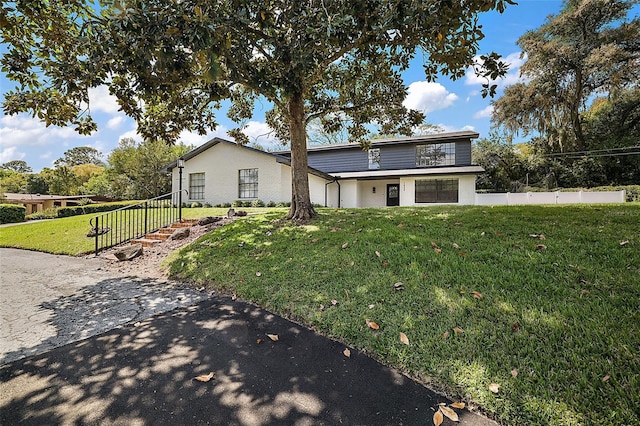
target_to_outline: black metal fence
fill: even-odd
[[[95,239],[95,251],[96,255],[102,250],[145,235],[182,219],[181,203],[183,194],[188,192],[183,190],[167,194],[97,216],[90,220],[91,229]]]

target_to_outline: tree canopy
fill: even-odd
[[[512,133],[539,133],[541,141],[552,151],[567,151],[584,150],[589,147],[588,135],[585,128],[586,114],[595,97],[604,95],[614,104],[619,97],[628,97],[630,88],[637,87],[640,77],[640,16],[630,20],[627,15],[638,0],[567,0],[560,14],[549,17],[546,23],[539,28],[528,32],[519,39],[518,43],[526,60],[520,71],[524,81],[506,88],[503,96],[494,103],[493,121]],[[632,104],[626,100],[627,108]],[[638,108],[638,101],[633,108]]]
[[[92,164],[98,166],[104,166],[102,159],[103,154],[98,150],[89,146],[81,146],[72,148],[64,152],[63,157],[55,161],[54,166],[77,166],[85,164]]]
[[[224,98],[233,101],[227,115],[240,125],[230,133],[240,142],[247,142],[240,130],[252,115],[254,102],[261,97],[273,105],[265,118],[281,139],[291,141],[292,201],[289,218],[306,220],[315,214],[309,198],[306,145],[306,125],[317,118],[328,132],[340,131],[342,121],[334,118],[347,116],[349,140],[364,142],[369,131],[366,123],[376,123],[380,134],[410,134],[412,127],[424,121],[423,113],[406,109],[402,104],[407,92],[400,74],[419,53],[423,57],[426,80],[432,81],[439,75],[461,78],[470,65],[489,81],[506,73],[506,67],[495,53],[478,56],[479,41],[484,37],[477,14],[494,9],[502,12],[511,0],[418,1],[412,0],[307,0],[303,1],[139,0],[103,1],[99,10],[84,2],[43,3],[21,0],[2,7],[3,36],[10,46],[1,63],[8,77],[19,83],[21,87],[7,94],[3,107],[8,114],[29,111],[49,124],[73,124],[81,134],[96,130],[89,106],[88,88],[107,83],[124,112],[138,121],[138,130],[146,139],[176,140],[183,129],[203,133],[216,126],[215,112]],[[485,84],[485,94],[493,94],[496,87]]]

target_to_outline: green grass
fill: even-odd
[[[474,404],[509,425],[541,425],[640,424],[640,207],[636,204],[607,206],[451,207],[342,210],[320,210],[319,218],[302,226],[281,220],[282,213],[254,216],[211,232],[184,249],[170,263],[172,274],[244,298],[334,337],[453,396]],[[381,325],[377,332],[367,328],[366,319]],[[497,395],[488,390],[490,382],[501,385]],[[400,331],[408,335],[410,346],[400,343]],[[395,282],[403,282],[404,291],[393,290]],[[483,294],[481,300],[472,296],[473,291]],[[454,327],[460,327],[465,333],[454,333]]]
[[[0,247],[10,247],[51,253],[77,256],[93,252],[95,240],[86,236],[91,228],[89,221],[100,213],[63,218],[29,222],[24,224],[9,226],[0,228]],[[218,216],[226,214],[228,209],[216,208],[182,208],[183,218],[198,218],[206,216]],[[246,208],[242,209],[251,213],[262,212],[275,209]]]

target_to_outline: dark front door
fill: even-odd
[[[399,184],[387,184],[387,196],[386,205],[389,206],[399,206]]]

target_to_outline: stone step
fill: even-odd
[[[167,233],[153,232],[155,233],[148,234],[144,237],[148,239],[149,239],[165,241],[166,240],[173,234],[171,233]]]
[[[130,241],[131,244],[142,244],[143,247],[150,247],[154,245],[158,244],[162,242],[162,240],[156,239],[142,238],[138,238],[140,239],[135,239]]]
[[[156,233],[163,234],[171,235],[175,230],[176,229],[172,228],[167,227],[165,228],[160,228],[160,229],[156,231]]]

